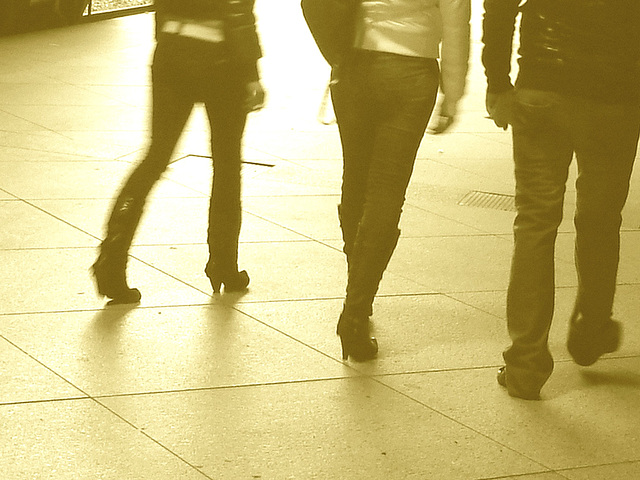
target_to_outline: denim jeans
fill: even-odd
[[[397,241],[397,229],[418,148],[423,137],[436,100],[439,82],[439,68],[436,60],[369,51],[358,50],[350,63],[344,66],[339,80],[332,88],[332,98],[340,133],[344,160],[340,213],[347,256],[358,245],[364,246],[355,263],[350,261],[346,305],[363,314],[370,310],[380,279]],[[358,290],[362,295],[350,294]]]
[[[152,95],[151,139],[146,156],[136,167],[124,185],[120,196],[131,198],[138,204],[140,211],[151,189],[166,169],[194,105],[200,102],[204,103],[210,126],[214,172],[210,199],[208,241],[211,256],[219,258],[216,263],[229,262],[229,268],[233,269],[237,254],[237,244],[241,221],[241,144],[246,118],[246,112],[243,105],[245,81],[239,77],[237,70],[227,58],[222,47],[214,44],[179,37],[173,38],[160,36],[152,68],[153,85]]]
[[[513,344],[504,352],[509,388],[533,392],[540,389],[553,370],[553,360],[548,349],[548,337],[554,310],[554,253],[557,230],[562,218],[564,197],[569,167],[575,154],[578,170],[576,185],[575,239],[575,261],[578,279],[578,291],[573,314],[593,323],[608,321],[612,313],[619,256],[621,212],[627,198],[631,173],[636,153],[640,128],[640,108],[632,105],[612,105],[536,90],[516,89],[512,123],[515,169],[517,214],[514,224],[514,247],[507,301],[508,330]]]

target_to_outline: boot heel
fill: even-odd
[[[213,292],[214,293],[220,293],[222,285],[222,281],[218,280],[210,279],[211,284]]]

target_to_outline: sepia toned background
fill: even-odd
[[[316,121],[329,73],[303,22],[298,0],[256,0],[256,11],[265,54],[259,65],[269,100],[265,109],[250,115],[244,145],[243,221],[239,263],[252,277],[247,293],[213,295],[204,272],[208,198],[211,174],[206,116],[199,107],[193,113],[171,165],[153,192],[130,256],[130,283],[142,291],[140,306],[111,308],[96,296],[90,272],[116,188],[145,152],[149,134],[150,59],[154,49],[152,12],[0,37],[0,480],[346,479],[416,480],[624,480],[640,478],[640,323],[640,181],[635,173],[624,219],[615,317],[626,325],[622,348],[588,368],[575,366],[565,348],[567,323],[576,289],[573,255],[574,169],[571,176],[557,247],[556,314],[549,344],[557,366],[538,403],[511,398],[494,380],[508,341],[504,308],[512,245],[513,183],[510,134],[494,127],[484,109],[485,79],[480,61],[482,1],[473,0],[472,55],[467,93],[452,133],[423,138],[402,219],[402,238],[383,278],[372,321],[380,346],[379,359],[365,363],[342,362],[335,327],[342,305],[346,275],[337,214],[341,177],[340,143],[336,126]]]

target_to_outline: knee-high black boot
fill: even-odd
[[[138,289],[129,287],[126,280],[126,268],[128,257],[128,253],[134,234],[142,214],[144,202],[122,192],[115,203],[107,225],[107,235],[101,244],[98,258],[92,267],[93,274],[97,287],[98,293],[112,299],[108,304],[119,304],[136,303],[140,301],[141,295]]]
[[[369,317],[372,310],[372,305],[384,272],[396,247],[400,232],[396,227],[381,235],[367,235],[359,231],[353,246],[352,260],[350,264],[345,305],[337,326],[337,333],[341,338],[343,354],[343,359],[347,359],[351,355],[356,361],[363,361],[373,358],[377,354],[378,348],[377,340],[369,334]]]
[[[208,236],[209,258],[205,268],[205,273],[209,279],[214,293],[219,293],[223,284],[226,292],[236,292],[245,290],[248,286],[250,279],[246,270],[238,271],[238,243],[241,225],[241,218],[242,214],[240,204],[233,204],[225,198],[225,204],[217,204],[221,193],[217,192],[211,196],[210,204]]]

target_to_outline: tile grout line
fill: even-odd
[[[27,356],[59,378],[75,389],[87,397],[82,397],[63,399],[57,399],[37,401],[12,403],[6,403],[0,404],[0,408],[15,405],[54,403],[65,401],[90,401],[97,405],[125,423],[170,454],[182,462],[198,472],[208,479],[213,480],[210,476],[206,475],[203,471],[192,463],[182,457],[146,432],[139,428],[133,423],[116,412],[100,401],[100,397],[95,397],[90,395],[81,388],[77,386],[70,381],[11,341],[3,335],[0,335],[3,339]]]
[[[513,448],[493,438],[489,435],[482,432],[470,426],[435,408],[428,405],[424,402],[412,397],[407,393],[401,391],[385,383],[379,379],[374,377],[368,377],[373,381],[386,388],[415,403],[437,414],[462,427],[477,434],[478,435],[505,449],[515,453],[520,456],[545,469],[550,472],[554,470],[539,461],[532,458],[528,455]]]

